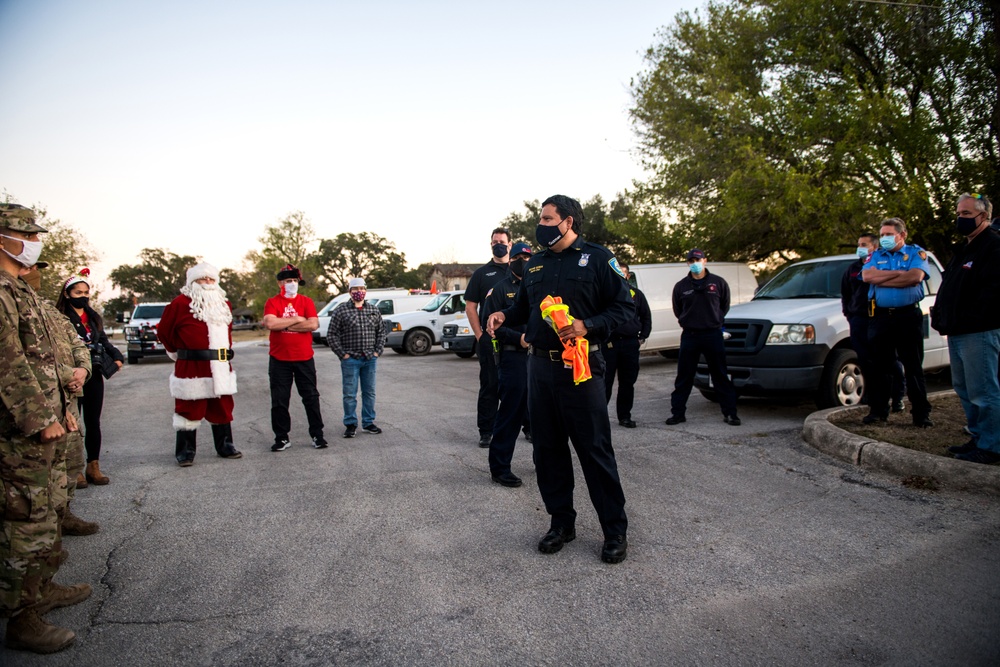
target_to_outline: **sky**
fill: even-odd
[[[490,231],[510,212],[523,210],[523,202],[559,193],[586,200],[598,193],[608,200],[644,176],[629,115],[631,79],[644,69],[644,54],[680,10],[695,11],[701,0],[447,2],[229,1],[0,0],[0,74],[6,100],[0,106],[0,191],[21,204],[45,206],[50,216],[75,226],[99,252],[96,275],[136,261],[142,248],[155,247],[202,257],[220,267],[239,268],[265,227],[302,210],[320,238],[370,231],[391,240],[413,268],[423,262],[487,262]]]

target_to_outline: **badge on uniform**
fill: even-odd
[[[904,262],[909,260],[909,255],[907,254],[903,254],[902,258]]]
[[[612,257],[609,261],[609,265],[615,273],[616,273],[624,279],[625,277],[624,273],[615,257]]]
[[[589,263],[589,253],[582,253],[578,263],[579,267],[586,267]]]

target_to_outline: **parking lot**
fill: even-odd
[[[385,433],[342,439],[339,367],[328,350],[316,347],[329,450],[309,448],[303,411],[293,392],[293,448],[271,453],[266,346],[239,347],[233,363],[240,378],[233,432],[245,458],[233,461],[216,458],[207,426],[201,427],[196,465],[182,470],[174,463],[167,360],[144,360],[109,380],[105,404],[102,467],[113,482],[78,492],[74,512],[103,526],[96,536],[66,538],[71,556],[56,579],[64,583],[89,581],[96,593],[81,605],[49,613],[50,620],[78,631],[75,647],[50,657],[0,650],[2,665],[437,665],[526,664],[731,665],[782,664],[995,665],[1000,663],[1000,570],[1000,500],[913,490],[819,454],[800,440],[802,419],[816,408],[808,402],[741,401],[742,427],[726,426],[716,405],[692,394],[686,424],[665,426],[676,363],[658,356],[642,357],[633,430],[612,426],[630,522],[628,561],[608,566],[598,559],[602,536],[578,471],[577,539],[556,555],[542,555],[534,547],[549,525],[535,485],[529,443],[519,440],[512,470],[526,481],[518,490],[492,484],[475,425],[478,364],[437,349],[425,358],[388,354],[379,362],[377,421]]]

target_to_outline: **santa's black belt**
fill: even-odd
[[[230,349],[221,348],[219,349],[193,350],[181,349],[177,350],[178,360],[203,361],[228,361],[232,359],[234,355],[234,350]]]

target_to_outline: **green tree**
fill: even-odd
[[[717,259],[762,260],[787,251],[811,257],[833,252],[888,216],[900,216],[911,225],[911,239],[944,254],[955,238],[951,230],[954,202],[959,192],[973,190],[1000,195],[1000,77],[996,6],[978,0],[931,0],[906,6],[841,0],[730,0],[709,3],[702,14],[680,13],[647,54],[647,68],[633,80],[633,117],[641,142],[645,166],[654,174],[638,193],[653,207],[675,210],[680,224],[667,233],[669,243],[704,246]]]
[[[179,255],[160,248],[145,248],[140,253],[140,263],[133,265],[121,265],[110,271],[109,278],[113,285],[121,290],[120,296],[108,301],[104,311],[109,317],[131,311],[134,303],[147,302],[170,301],[180,293],[180,289],[185,285],[187,269],[199,262],[201,258],[185,255]]]
[[[321,239],[319,249],[312,259],[322,279],[341,293],[347,291],[350,277],[364,277],[369,288],[401,286],[397,284],[407,273],[405,255],[396,251],[394,244],[385,238],[370,232],[362,232],[358,234],[346,233],[338,234],[335,239]]]

